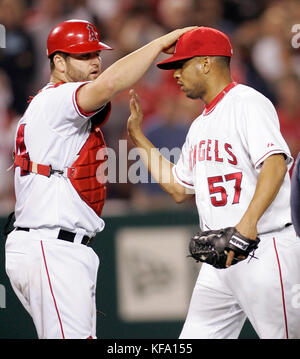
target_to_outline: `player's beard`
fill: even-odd
[[[201,97],[205,94],[205,90],[204,86],[202,86],[201,82],[197,80],[195,81],[191,81],[183,80],[181,79],[179,84],[181,87],[181,91],[185,93],[186,97],[190,98],[191,99],[196,99],[203,98]]]
[[[199,98],[201,99],[203,95],[203,92],[198,89],[186,89],[186,87],[183,91],[185,92],[186,97],[190,98],[191,99],[199,99]]]
[[[89,73],[86,73],[77,68],[76,68],[70,64],[69,63],[66,71],[66,75],[67,79],[71,82],[79,82],[92,80],[95,79],[91,77]]]
[[[198,81],[190,83],[187,84],[183,86],[183,91],[184,91],[186,96],[191,99],[203,99],[203,96],[204,98],[206,92],[206,88],[202,82],[200,81],[202,80],[198,80]]]

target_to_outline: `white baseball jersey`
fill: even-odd
[[[238,338],[247,316],[260,339],[300,338],[299,308],[295,304],[295,284],[300,282],[300,244],[292,225],[284,226],[290,222],[290,181],[288,172],[278,194],[258,223],[258,230],[260,242],[254,258],[245,260],[226,269],[217,269],[207,263],[203,263],[194,288],[186,320],[179,339],[202,339],[206,338],[221,339]],[[193,122],[186,139],[179,162],[172,169],[177,182],[190,189],[194,189],[202,230],[217,229],[237,224],[247,209],[254,193],[262,163],[268,156],[278,153],[284,154],[289,169],[293,161],[288,148],[280,132],[276,111],[270,101],[260,93],[249,87],[233,83],[228,86],[207,106],[202,114]]]
[[[16,138],[16,142],[25,147],[32,161],[46,165],[52,165],[53,169],[61,170],[71,165],[77,159],[79,151],[89,136],[90,124],[89,118],[95,113],[87,114],[82,111],[77,104],[76,95],[78,89],[87,82],[78,82],[76,83],[64,83],[58,86],[50,83],[46,86],[34,97],[24,115],[19,122],[18,127],[24,125],[24,138]],[[16,167],[15,174],[16,205],[15,209],[16,221],[14,225],[20,227],[28,227],[33,229],[59,227],[69,231],[92,235],[103,230],[104,222],[79,196],[68,179],[62,176],[53,175],[48,177],[32,173],[24,176],[20,176],[20,168]],[[21,150],[17,147],[16,152]]]
[[[33,319],[39,338],[96,338],[96,310],[95,295],[99,258],[92,248],[82,244],[81,240],[84,235],[92,236],[104,228],[104,222],[79,196],[69,179],[61,175],[48,176],[32,173],[24,174],[20,166],[15,167],[16,215],[15,227],[28,227],[29,231],[15,230],[10,233],[6,241],[6,271],[14,291]],[[80,150],[90,134],[91,121],[87,120],[96,113],[87,114],[78,106],[76,96],[78,89],[88,82],[48,84],[33,99],[18,125],[15,150],[16,154],[25,157],[28,152],[31,161],[45,165],[51,165],[53,170],[61,170],[72,165],[77,158]],[[61,229],[76,233],[72,243],[57,238]]]
[[[293,160],[288,147],[280,132],[279,121],[274,106],[267,98],[252,88],[241,84],[231,83],[210,104],[206,106],[204,111],[192,124],[189,131],[178,163],[172,168],[175,179],[182,185],[195,191],[196,202],[200,218],[200,225],[203,230],[214,229],[236,225],[244,214],[254,194],[260,169],[264,160],[272,154],[281,153],[285,155],[288,168],[292,165]],[[288,172],[277,196],[258,223],[258,233],[265,233],[283,228],[287,223],[291,222],[289,202],[290,192],[290,180]]]

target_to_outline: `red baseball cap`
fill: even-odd
[[[227,35],[220,31],[213,28],[207,27],[199,27],[199,28],[189,31],[182,35],[178,40],[176,44],[175,49],[173,56],[156,64],[161,69],[167,70],[176,68],[175,62],[179,61],[184,60],[197,56],[224,56],[231,57],[233,52],[231,43]]]

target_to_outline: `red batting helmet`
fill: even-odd
[[[57,51],[68,53],[85,53],[97,51],[102,50],[112,50],[112,48],[105,44],[100,42],[100,38],[99,33],[96,27],[91,23],[87,21],[83,20],[69,20],[61,23],[52,29],[48,37],[47,44],[47,56],[49,57]]]

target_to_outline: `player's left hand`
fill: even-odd
[[[131,113],[129,119],[128,117],[127,127],[128,135],[133,136],[136,131],[142,131],[142,128],[143,114],[141,106],[138,95],[137,94],[132,88],[129,93],[130,95],[130,109]]]

